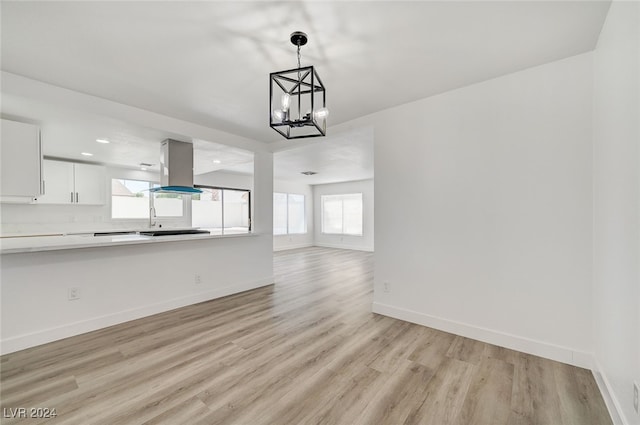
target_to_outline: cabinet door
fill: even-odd
[[[69,204],[75,202],[74,184],[73,180],[74,172],[74,164],[67,162],[48,160],[43,160],[44,194],[38,198],[38,203],[61,204]]]
[[[4,196],[35,197],[41,193],[41,159],[40,131],[38,127],[30,124],[6,120],[1,120],[1,148],[0,178],[0,195]]]
[[[106,170],[103,166],[84,164],[75,164],[75,200],[78,204],[93,205],[100,205],[105,204]]]

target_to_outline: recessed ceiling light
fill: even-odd
[[[93,154],[91,153],[86,152],[82,152],[81,155],[86,156],[93,156]]]
[[[221,162],[222,161],[215,159],[217,160],[213,160],[213,163],[216,164],[220,164]]]
[[[96,139],[96,142],[104,144],[109,144],[110,142],[109,140],[103,139]]]
[[[317,172],[309,171],[304,171],[302,172],[301,173],[301,174],[309,176],[317,174]]]

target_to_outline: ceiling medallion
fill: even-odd
[[[286,138],[291,139],[326,136],[326,121],[328,114],[326,106],[326,91],[324,86],[313,66],[301,67],[300,62],[300,47],[306,44],[308,40],[307,36],[304,32],[296,31],[291,34],[290,39],[291,43],[297,47],[298,68],[270,73],[270,127]]]

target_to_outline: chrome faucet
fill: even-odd
[[[149,227],[155,227],[156,225],[156,221],[154,220],[152,220],[156,218],[156,212],[154,207],[150,207],[149,218]]]

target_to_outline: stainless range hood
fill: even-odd
[[[183,142],[171,139],[167,139],[162,142],[161,148],[160,167],[160,173],[161,187],[151,189],[152,192],[161,193],[172,193],[192,195],[203,191],[193,187],[193,146],[191,143]]]

